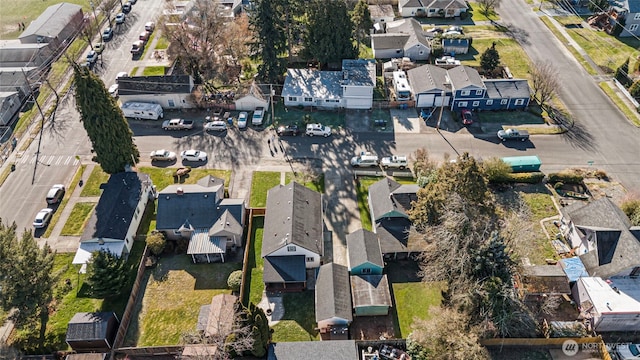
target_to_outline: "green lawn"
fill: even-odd
[[[78,236],[82,235],[85,226],[93,210],[97,203],[83,202],[77,202],[74,206],[61,232],[61,236]]]
[[[181,334],[195,331],[200,307],[211,303],[212,297],[218,294],[231,293],[227,286],[227,279],[230,273],[241,268],[241,263],[193,264],[189,255],[181,255],[164,256],[160,258],[156,267],[146,273],[146,285],[142,286],[143,297],[135,312],[125,340],[125,346],[136,346],[176,345],[180,343]]]
[[[157,41],[155,46],[155,50],[165,50],[168,48],[169,44],[169,42],[167,38],[163,36],[161,36]]]
[[[531,212],[531,220],[533,224],[533,228],[536,234],[536,241],[535,246],[530,249],[528,256],[532,263],[537,264],[544,264],[546,258],[557,258],[557,254],[550,241],[546,236],[540,225],[540,220],[557,215],[559,215],[554,205],[550,194],[544,187],[540,186],[541,188],[539,192],[518,192],[519,195],[528,206]]]
[[[258,216],[253,218],[252,228],[252,232],[250,236],[250,240],[252,245],[249,249],[247,268],[251,270],[246,280],[245,291],[247,291],[246,286],[249,286],[248,290],[245,294],[244,302],[247,303],[247,300],[254,304],[258,304],[261,300],[264,289],[263,276],[263,259],[261,255],[262,240],[264,227],[264,216]]]
[[[478,116],[482,123],[493,123],[513,125],[520,125],[541,124],[545,123],[544,119],[540,116],[527,111],[501,111],[497,112],[491,111],[483,111],[485,112],[480,112]]]
[[[161,191],[168,186],[177,183],[176,179],[173,176],[177,168],[139,167],[139,171],[149,175],[153,183],[159,191]],[[203,177],[210,175],[223,179],[225,183],[225,187],[229,186],[231,174],[231,171],[227,170],[207,169],[193,169],[187,176],[182,178],[180,183],[185,184],[194,184]]]
[[[27,26],[34,20],[48,7],[55,3],[39,0],[28,0],[22,1],[18,4],[10,0],[0,0],[0,9],[2,9],[2,16],[0,16],[0,40],[17,38],[22,32],[18,28],[18,23],[23,22]],[[84,14],[90,14],[91,10],[88,2],[84,0],[71,0],[65,2],[76,4],[82,6]]]
[[[274,124],[297,124],[301,127],[304,123],[304,115],[310,115],[310,123],[320,123],[324,125],[328,125],[334,128],[343,127],[345,123],[345,111],[308,111],[295,107],[285,108],[282,102],[278,102],[275,106],[274,110],[275,118]]]
[[[76,172],[71,182],[68,187],[64,197],[58,206],[57,210],[54,214],[43,236],[45,238],[49,237],[51,234],[60,217],[63,210],[66,206],[79,181],[86,166],[87,165],[81,165]]]
[[[251,193],[249,206],[253,208],[261,208],[266,206],[267,194],[268,190],[280,184],[281,180],[281,172],[271,172],[257,171],[253,173],[251,188]]]
[[[590,75],[596,75],[597,73],[575,48],[575,47],[566,45],[566,40],[565,38],[552,23],[551,20],[546,17],[538,17],[547,27],[561,43],[565,44],[565,47]]]
[[[496,49],[500,56],[501,65],[508,66],[514,77],[528,79],[529,77],[529,59],[524,51],[515,40],[508,38],[496,38],[494,39],[474,39],[468,53],[463,55],[458,55],[455,57],[462,61],[464,65],[475,66],[480,66],[480,58],[483,52],[492,46],[494,41],[496,44]]]
[[[91,197],[100,196],[102,192],[100,186],[108,181],[110,175],[103,171],[99,165],[96,165],[86,181],[85,180],[84,186],[80,195],[82,197]]]
[[[129,281],[125,286],[123,294],[118,297],[107,299],[95,298],[89,295],[83,281],[85,276],[78,274],[79,267],[71,264],[76,253],[63,253],[55,255],[53,273],[56,278],[54,289],[54,300],[50,306],[51,312],[47,323],[45,337],[45,351],[35,349],[39,333],[33,325],[23,326],[16,329],[11,338],[12,344],[28,353],[49,353],[67,349],[65,338],[68,323],[76,312],[114,311],[120,319],[123,313],[145,244],[140,241],[135,241],[127,262],[130,269]]]
[[[468,12],[471,16],[474,22],[483,21],[489,21],[491,20],[496,21],[500,19],[499,15],[494,11],[489,12],[488,17],[480,12],[480,10],[479,6],[477,2],[468,2],[469,7]]]
[[[293,180],[297,181],[297,182],[302,184],[306,187],[320,193],[324,193],[325,188],[324,179],[324,174],[317,175],[309,174],[303,174],[299,173],[295,175],[291,172],[286,172],[285,175],[285,184],[289,184]]]
[[[148,66],[144,68],[143,72],[143,76],[164,76],[165,74],[165,69],[167,69],[163,66]]]
[[[640,118],[638,112],[627,104],[627,102],[623,101],[616,93],[607,82],[602,82],[598,85],[624,114],[625,114],[626,118],[633,122],[636,126],[640,127]]]
[[[283,319],[273,326],[272,342],[310,341],[319,340],[319,332],[315,329],[316,325],[315,318],[314,291],[305,291],[298,293],[283,293],[283,304],[285,311]]]

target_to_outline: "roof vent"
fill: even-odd
[[[230,223],[228,222],[226,222],[226,226],[230,226]]]
[[[178,187],[176,191],[177,195],[183,195],[184,193],[183,189],[181,188],[183,187]]]
[[[166,200],[169,200],[170,198],[170,197],[168,194],[166,197]]]
[[[98,244],[100,245],[104,245],[105,242],[103,238],[98,238]]]
[[[204,198],[208,198],[208,194],[204,194]]]

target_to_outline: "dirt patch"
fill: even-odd
[[[376,340],[396,338],[394,327],[394,320],[392,314],[385,316],[376,316],[356,317],[355,316],[350,328],[351,334],[350,338],[357,340]]]
[[[592,178],[587,178],[589,179],[584,179],[584,183],[588,189],[593,199],[598,199],[603,197],[607,197],[611,198],[613,202],[619,205],[621,204],[627,195],[627,192],[623,185],[617,182],[610,181]]]

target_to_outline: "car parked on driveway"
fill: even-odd
[[[239,116],[238,117],[237,125],[239,129],[242,129],[246,128],[247,124],[248,113],[246,112],[240,112]]]
[[[300,131],[297,125],[288,125],[286,126],[279,126],[277,130],[276,131],[279,136],[295,136],[299,135]]]
[[[176,160],[176,153],[163,149],[159,149],[161,150],[152,151],[150,154],[150,159],[153,161],[172,161]]]
[[[462,125],[472,125],[477,119],[477,117],[475,113],[468,109],[462,109],[461,112]]]
[[[113,29],[110,27],[108,27],[103,30],[102,37],[103,41],[108,41],[112,39],[113,35]]]
[[[53,213],[53,209],[49,208],[46,208],[39,211],[36,216],[33,223],[34,228],[39,229],[46,227],[49,223],[52,217]]]
[[[191,149],[190,150],[186,150],[181,152],[181,157],[182,161],[202,162],[206,162],[207,160],[207,153],[202,151]]]
[[[215,120],[213,121],[207,122],[204,126],[204,130],[207,131],[217,131],[221,132],[227,130],[227,126],[225,122],[221,120]]]
[[[307,125],[305,134],[308,136],[322,136],[327,137],[331,135],[331,128],[318,123],[314,123],[316,124],[309,124]]]
[[[62,184],[54,184],[50,189],[47,194],[46,198],[46,202],[49,204],[55,204],[60,202],[61,201],[65,194],[65,186]]]
[[[123,24],[125,22],[126,18],[126,17],[125,13],[121,12],[117,14],[115,18],[115,23],[118,24]]]

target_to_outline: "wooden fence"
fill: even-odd
[[[598,352],[602,360],[613,360],[609,354],[601,336],[597,336],[595,337],[573,338],[505,338],[483,339],[479,342],[486,347],[501,347],[534,348],[557,349],[562,348],[566,341],[574,341],[578,346],[579,351]]]
[[[250,284],[247,284],[247,274],[252,270],[248,266],[249,263],[248,258],[252,244],[251,241],[251,237],[253,225],[253,220],[254,216],[264,216],[266,212],[266,208],[249,208],[248,220],[247,241],[246,240],[244,255],[242,269],[242,277],[241,281],[240,294],[239,299],[244,303],[246,291],[248,291],[250,287]],[[248,306],[248,303],[244,305]]]

